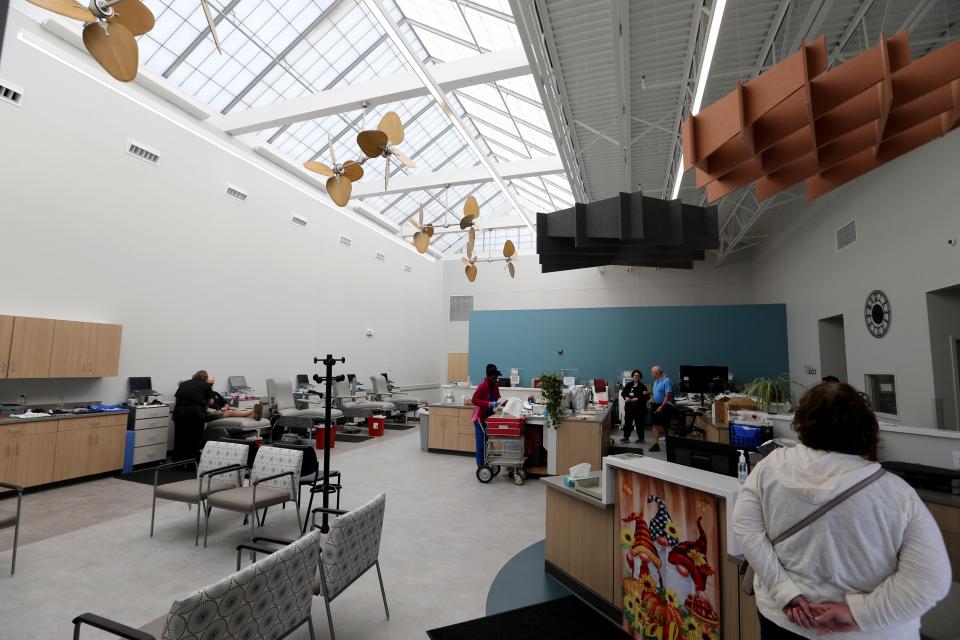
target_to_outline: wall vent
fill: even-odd
[[[291,223],[303,227],[307,226],[308,222],[306,219],[297,216],[296,214],[291,217]]]
[[[159,164],[160,155],[157,152],[146,147],[140,143],[128,138],[127,145],[127,153],[146,162],[155,166]]]
[[[245,202],[248,198],[248,194],[241,189],[228,183],[226,184],[225,195],[235,199],[241,202]]]
[[[376,259],[379,261],[384,262],[386,257],[384,253],[377,251],[376,254]]]
[[[0,78],[0,100],[20,107],[23,95],[23,91],[9,84]]]
[[[348,247],[352,245],[352,239],[346,235],[340,234],[339,236],[339,240],[340,244],[341,244]]]
[[[464,295],[460,296],[450,296],[449,320],[452,322],[457,321],[469,321],[470,315],[474,305],[474,297],[471,295]]]
[[[838,252],[856,241],[857,237],[855,220],[853,220],[836,231],[836,243]]]
[[[403,266],[403,270],[406,272],[412,272],[413,269],[411,265],[407,264],[404,264]]]

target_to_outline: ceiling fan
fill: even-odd
[[[507,268],[510,274],[511,278],[515,278],[516,271],[514,261],[516,254],[516,248],[513,242],[509,239],[505,241],[503,249],[503,254],[506,262]]]
[[[475,238],[475,234],[472,228],[468,238],[466,256],[461,256],[461,260],[465,265],[465,274],[469,282],[474,282],[478,273],[476,265],[477,258],[473,253]]]
[[[429,247],[430,242],[434,233],[434,226],[431,224],[424,225],[423,220],[424,211],[421,205],[418,215],[418,221],[414,222],[412,218],[407,221],[417,229],[413,236],[413,242],[418,252],[422,254],[426,252]]]
[[[303,163],[305,168],[316,173],[329,177],[326,183],[327,192],[337,205],[343,207],[348,203],[352,192],[352,183],[361,179],[364,174],[361,164],[352,160],[348,160],[342,164],[337,163],[331,137],[328,133],[328,146],[332,167],[318,161],[310,161]]]
[[[363,153],[369,158],[383,157],[387,159],[384,174],[384,190],[388,188],[391,161],[391,157],[396,157],[399,162],[410,168],[416,168],[416,164],[407,156],[394,147],[402,142],[404,138],[404,129],[399,117],[394,111],[385,113],[376,130],[363,130],[357,136],[357,143]]]
[[[85,7],[74,0],[28,0],[33,4],[54,13],[85,23],[82,35],[84,45],[95,60],[114,78],[123,82],[130,82],[136,78],[139,64],[139,53],[136,37],[148,32],[154,27],[155,19],[151,11],[139,0],[93,0]]]

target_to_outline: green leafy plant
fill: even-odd
[[[540,374],[540,391],[545,404],[548,417],[549,426],[555,427],[559,424],[561,415],[561,404],[563,397],[563,381],[560,375],[554,372]]]
[[[782,374],[776,378],[759,377],[755,379],[744,388],[744,394],[756,398],[758,403],[758,410],[768,413],[772,404],[780,404],[789,402],[791,398],[791,384],[802,385],[787,374]]]

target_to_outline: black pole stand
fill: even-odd
[[[345,363],[345,357],[335,358],[330,353],[323,359],[314,357],[314,364],[320,363],[324,364],[326,369],[324,378],[314,374],[314,380],[319,383],[325,382],[324,454],[323,459],[323,494],[322,505],[324,509],[321,530],[325,534],[329,532],[328,516],[329,498],[329,476],[328,471],[330,464],[332,418],[332,386],[334,381],[341,381],[346,377],[342,375],[333,377],[333,366],[337,363]]]

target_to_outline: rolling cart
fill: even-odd
[[[479,481],[483,483],[489,483],[500,471],[504,467],[508,468],[509,472],[517,486],[521,486],[527,474],[523,468],[525,460],[524,418],[489,417],[484,428],[484,464],[478,468],[476,474]]]

